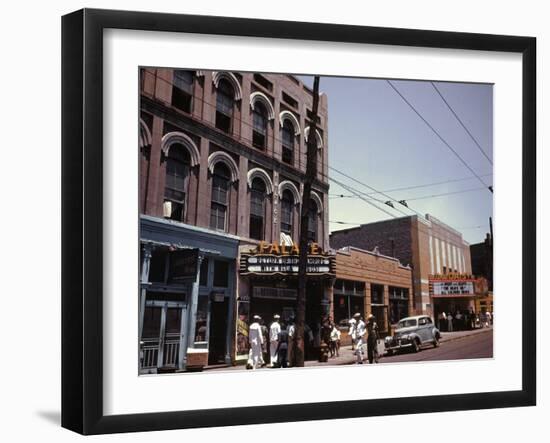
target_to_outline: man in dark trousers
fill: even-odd
[[[288,368],[288,347],[289,335],[288,330],[286,324],[282,322],[281,325],[281,330],[278,334],[277,355],[277,367],[284,368]]]
[[[372,364],[374,360],[374,362],[378,363],[378,358],[377,345],[379,337],[378,328],[375,318],[371,313],[368,317],[366,325],[367,333],[367,354],[369,363]]]

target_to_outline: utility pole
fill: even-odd
[[[493,239],[493,226],[492,217],[489,217],[490,236],[489,243],[489,247],[487,252],[488,264],[488,268],[487,270],[488,272],[489,288],[492,292],[493,288],[493,244],[494,246]]]
[[[312,113],[307,144],[307,150],[306,173],[302,198],[300,227],[299,248],[298,285],[296,329],[295,362],[295,366],[300,367],[304,366],[305,347],[304,334],[306,303],[307,273],[308,238],[307,238],[309,214],[309,204],[312,184],[317,175],[317,168],[318,150],[316,137],[317,127],[317,121],[319,98],[319,76],[314,76]]]

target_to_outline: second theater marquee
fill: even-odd
[[[281,244],[261,242],[256,250],[252,250],[248,253],[241,253],[240,264],[240,273],[244,275],[251,274],[263,275],[284,274],[297,274],[299,265],[299,251],[298,246],[294,244],[290,246]],[[316,243],[310,243],[308,252],[306,272],[310,275],[334,275],[334,257],[323,252]]]

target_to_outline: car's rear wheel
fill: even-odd
[[[435,348],[439,347],[440,343],[439,337],[435,335],[433,344],[434,348]]]
[[[390,349],[386,351],[386,353],[388,356],[392,356],[394,353],[395,352],[391,349]]]
[[[415,339],[413,342],[413,352],[417,353],[418,352],[420,351],[420,343],[418,339]]]

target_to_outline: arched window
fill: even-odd
[[[258,240],[264,239],[264,230],[266,190],[266,183],[260,178],[253,179],[250,191],[250,215],[249,234],[250,238]]]
[[[230,177],[230,172],[227,166],[223,162],[219,162],[215,165],[212,180],[211,212],[210,221],[210,227],[215,230],[226,231],[229,205]]]
[[[173,78],[172,99],[172,105],[188,113],[191,112],[193,89],[193,72],[184,70],[174,70]]]
[[[293,215],[294,199],[292,193],[288,189],[283,191],[281,202],[281,232],[282,232],[292,237],[293,225]]]
[[[228,133],[232,132],[232,124],[234,104],[234,99],[235,93],[233,88],[228,81],[224,79],[220,79],[217,87],[216,104],[216,127]]]
[[[283,123],[282,130],[282,161],[289,164],[292,164],[294,159],[295,131],[293,124],[288,119],[285,119]]]
[[[268,118],[267,110],[263,104],[259,102],[255,102],[253,110],[253,139],[252,141],[254,146],[260,149],[265,149],[267,142]]]
[[[317,205],[314,200],[310,200],[308,210],[308,230],[307,235],[308,241],[317,242],[318,220],[318,209]]]
[[[184,221],[185,211],[185,205],[187,192],[190,163],[190,159],[189,152],[180,144],[175,143],[170,146],[166,160],[166,174],[164,196],[164,216],[170,219],[180,221]]]

